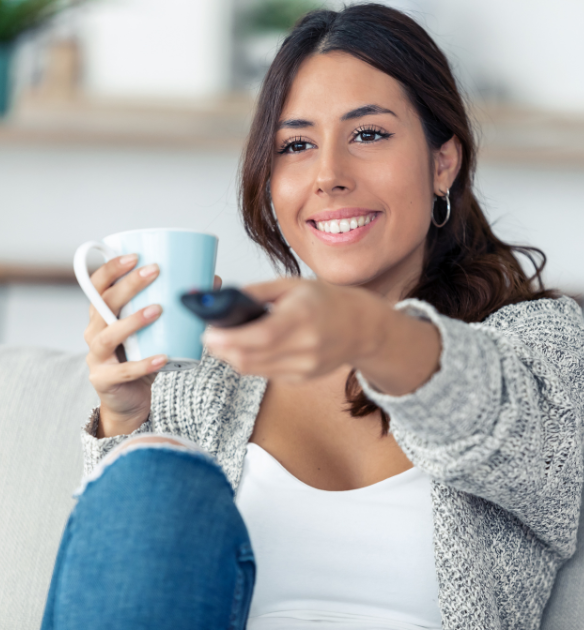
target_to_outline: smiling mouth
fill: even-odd
[[[352,217],[345,219],[316,222],[313,220],[309,220],[308,223],[312,224],[314,228],[322,232],[334,234],[345,233],[358,229],[367,225],[377,217],[381,212],[371,212],[370,214]]]

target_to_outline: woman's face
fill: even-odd
[[[301,65],[284,106],[276,136],[270,183],[272,200],[281,231],[291,247],[320,280],[338,285],[361,285],[396,300],[421,274],[425,239],[430,225],[434,194],[442,195],[451,185],[458,171],[458,143],[454,137],[431,159],[421,122],[397,80],[348,54],[334,52],[310,57]],[[340,225],[328,224],[332,232],[318,231],[315,221],[335,218],[350,220]],[[369,224],[358,227],[365,217],[373,218]]]

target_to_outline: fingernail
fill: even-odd
[[[136,263],[138,259],[138,255],[136,254],[130,254],[132,255],[127,255],[120,258],[120,264],[126,266],[124,265],[128,265],[131,263]]]
[[[151,319],[158,315],[162,312],[162,309],[160,305],[154,305],[147,307],[143,312],[144,317],[147,319]]]
[[[158,271],[158,265],[156,264],[151,264],[142,268],[139,272],[139,273],[142,277],[146,277],[150,276],[154,274]]]
[[[166,355],[162,355],[158,357],[157,357],[151,361],[151,365],[156,366],[160,365],[166,362],[167,361],[167,357]]]

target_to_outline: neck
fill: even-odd
[[[392,266],[383,270],[373,278],[364,282],[351,285],[369,290],[383,297],[393,305],[404,299],[417,283],[422,273],[425,248],[425,240],[418,247],[411,252],[408,256]],[[318,278],[324,282],[328,281]]]
[[[414,250],[409,256],[398,263],[398,264],[387,269],[370,281],[359,285],[360,287],[365,288],[384,297],[393,305],[405,298],[418,282],[422,272],[424,255],[424,242],[422,245]]]

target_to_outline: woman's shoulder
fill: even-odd
[[[396,308],[404,310],[418,317],[428,319],[436,324],[445,337],[461,337],[459,344],[464,344],[461,325],[483,331],[495,339],[516,339],[531,345],[541,345],[552,339],[560,345],[570,345],[578,349],[579,353],[584,354],[584,316],[582,308],[573,298],[563,295],[558,297],[522,301],[506,305],[493,312],[482,321],[465,324],[460,320],[439,314],[435,307],[428,303],[417,299],[407,299],[399,303]]]
[[[485,326],[503,329],[523,329],[528,328],[534,330],[565,330],[574,328],[584,332],[584,315],[581,307],[573,298],[563,295],[556,298],[544,298],[519,302],[512,304],[506,305],[491,314],[484,320],[474,326]]]
[[[562,296],[557,298],[546,298],[520,302],[504,306],[480,323],[471,324],[472,327],[481,329],[499,345],[507,345],[520,358],[529,364],[542,361],[580,386],[584,383],[584,317],[582,309],[575,300],[567,296]]]

